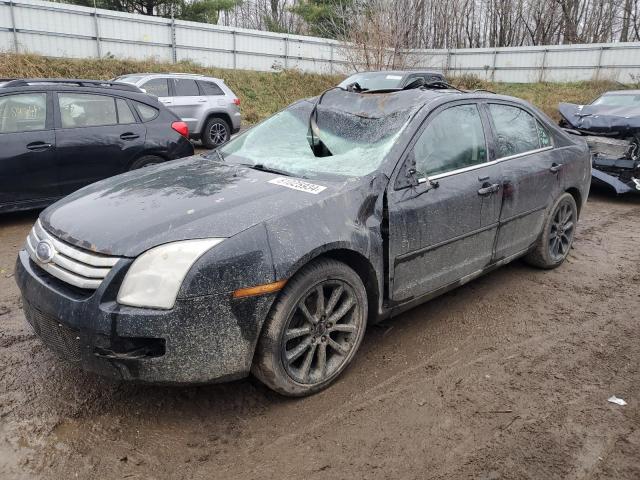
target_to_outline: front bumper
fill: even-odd
[[[22,293],[25,316],[43,342],[59,355],[82,368],[111,378],[159,384],[198,384],[241,378],[249,373],[261,326],[273,300],[271,295],[235,300],[228,294],[213,295],[177,300],[174,309],[166,311],[122,306],[116,303],[117,288],[130,264],[131,260],[121,260],[95,292],[73,289],[41,270],[23,249],[17,258],[15,278]]]

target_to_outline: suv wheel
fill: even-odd
[[[577,220],[577,205],[572,195],[568,193],[564,193],[555,203],[544,225],[542,233],[531,252],[525,256],[525,261],[534,266],[547,269],[555,268],[564,262],[571,248],[573,242]]]
[[[366,290],[358,274],[346,265],[334,260],[319,260],[305,267],[287,284],[274,304],[263,329],[258,345],[252,371],[256,377],[273,390],[288,396],[304,396],[320,391],[332,383],[352,360],[361,343],[366,327],[368,309]]]
[[[220,118],[211,118],[206,123],[201,138],[203,145],[208,148],[215,148],[227,142],[230,138],[231,131],[229,126],[226,121]]]

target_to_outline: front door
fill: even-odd
[[[144,152],[146,128],[137,121],[126,99],[107,95],[74,92],[58,92],[57,97],[59,112],[56,129],[59,183],[63,194],[67,194],[96,181],[127,171],[134,160]]]
[[[551,136],[533,115],[520,107],[504,103],[488,103],[487,108],[494,132],[497,157],[502,169],[504,185],[503,202],[494,260],[500,260],[520,254],[531,246],[537,239],[542,229],[547,208],[558,196],[561,189],[562,157],[554,149]]]
[[[0,167],[0,208],[6,210],[23,208],[55,200],[60,194],[57,182],[57,173],[55,153],[56,144],[51,103],[46,92],[28,92],[30,93],[9,94],[0,96]]]
[[[494,241],[497,229],[502,197],[500,166],[488,161],[488,151],[485,133],[487,123],[475,102],[445,107],[432,114],[412,145],[406,162],[414,164],[421,183],[409,186],[397,185],[388,192],[390,294],[393,301],[401,303],[451,285],[481,270],[491,262]]]

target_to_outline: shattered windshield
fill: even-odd
[[[273,116],[219,149],[219,152],[225,161],[234,164],[243,164],[265,170],[271,170],[294,176],[312,178],[337,175],[349,177],[366,175],[376,170],[380,165],[410,117],[412,109],[400,110],[378,117],[363,116],[320,105],[318,109],[318,125],[321,139],[333,155],[322,157],[316,157],[311,149],[308,138],[309,118],[314,104],[306,100],[297,103]]]
[[[636,94],[605,94],[594,101],[591,105],[616,106],[640,106],[640,95]]]

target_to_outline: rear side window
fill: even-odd
[[[137,111],[141,118],[144,122],[152,120],[158,116],[159,110],[155,108],[145,104],[138,102],[134,102],[134,105]]]
[[[134,116],[126,101],[122,99],[116,99],[116,103],[118,116],[118,124],[126,124],[135,123],[136,121]]]
[[[46,123],[46,93],[31,93],[25,94],[8,95],[0,97],[0,133],[12,133],[44,130]]]
[[[202,94],[206,96],[211,96],[224,95],[224,93],[220,87],[216,84],[212,82],[199,81],[198,84],[202,90]]]
[[[539,149],[541,144],[541,137],[540,126],[534,117],[529,113],[518,107],[500,104],[489,104],[489,111],[496,129],[497,139],[497,156],[501,158],[519,154],[534,150]],[[548,141],[550,141],[547,134]]]
[[[154,78],[141,85],[141,88],[145,90],[149,94],[159,97],[169,97],[169,91],[167,79],[163,78]]]
[[[549,147],[553,145],[551,138],[551,137],[548,132],[540,123],[541,122],[537,122],[538,130],[539,134],[540,146],[542,148]]]
[[[91,94],[67,93],[58,93],[58,100],[60,109],[62,128],[69,128],[114,125],[118,123],[116,109],[115,97]]]
[[[430,176],[479,164],[486,162],[486,144],[483,127],[478,107],[474,104],[451,107],[438,114],[427,126],[414,145],[413,150],[417,170],[421,173]]]
[[[175,96],[196,96],[200,95],[198,87],[195,80],[189,79],[171,79],[174,83]]]

